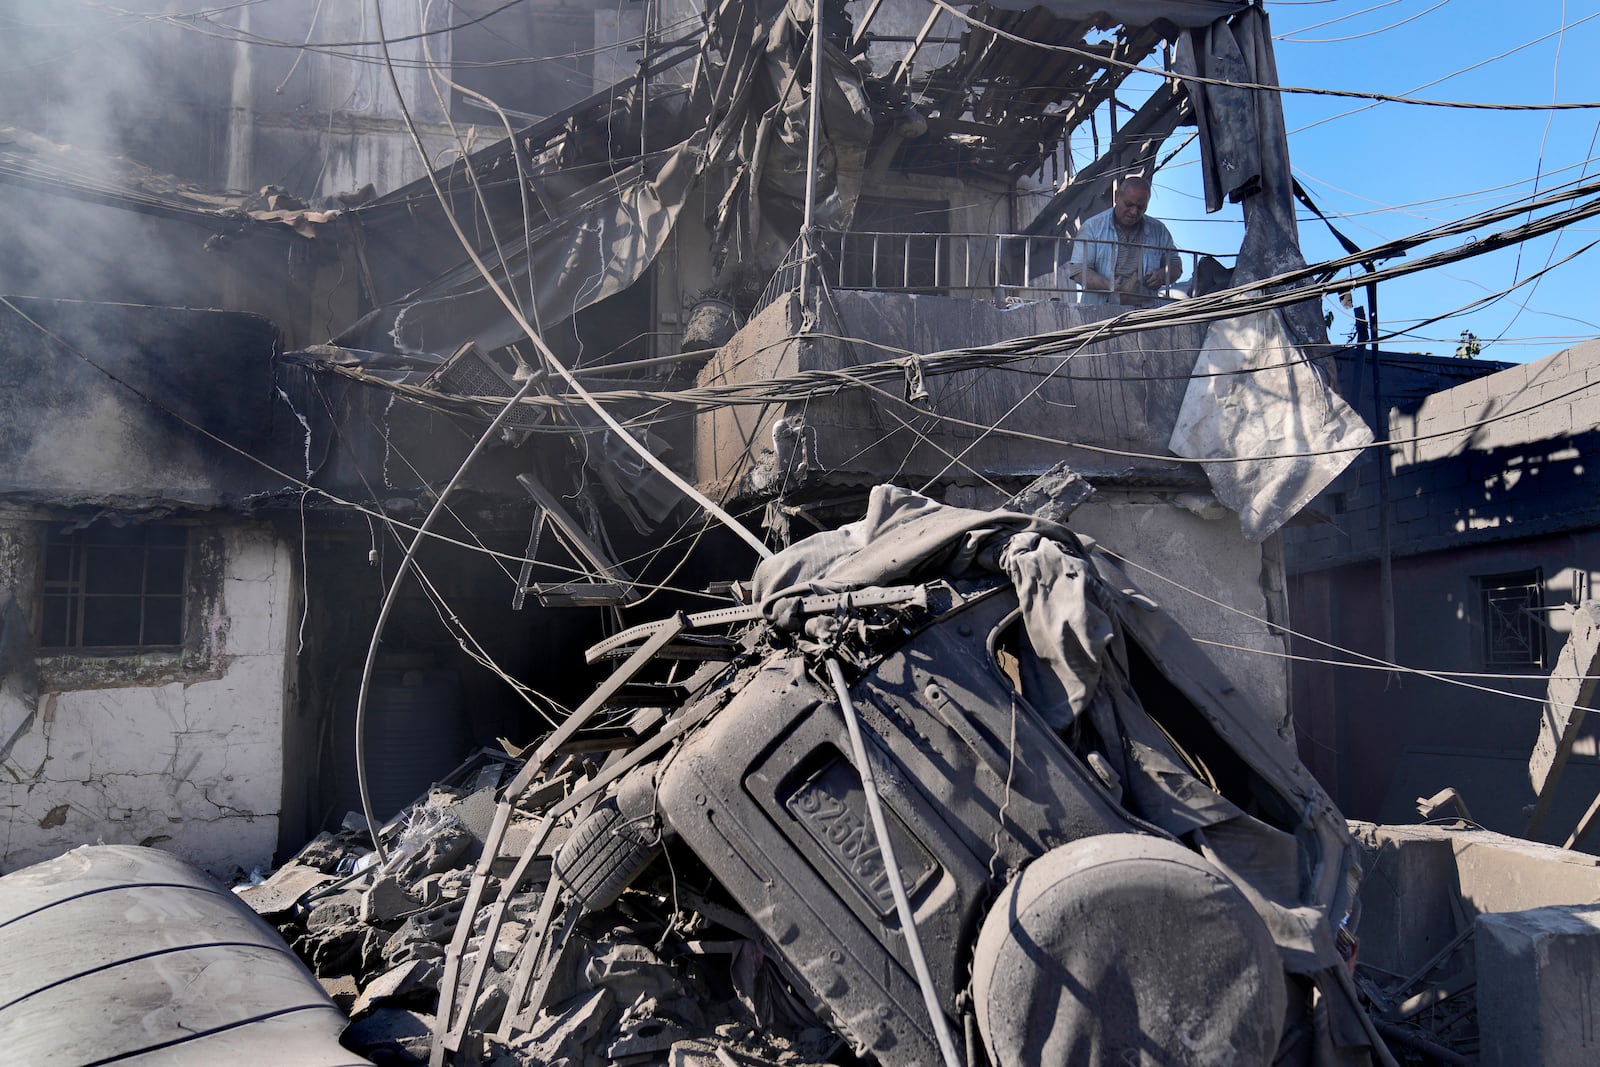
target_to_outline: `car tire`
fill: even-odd
[[[586,910],[596,910],[611,905],[660,852],[658,836],[651,827],[625,817],[614,799],[608,799],[597,806],[576,828],[558,851],[553,866],[553,875]]]
[[[1267,927],[1240,889],[1210,863],[1175,841],[1135,834],[1109,834],[1085,838],[1051,850],[1028,866],[1000,894],[981,927],[974,954],[972,991],[979,1030],[996,1067],[1065,1064],[1263,1065],[1272,1063],[1284,1025],[1287,987],[1279,952]]]

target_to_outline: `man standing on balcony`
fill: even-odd
[[[1111,209],[1089,218],[1076,234],[1068,273],[1084,286],[1081,303],[1150,306],[1159,292],[1182,275],[1181,261],[1168,228],[1161,221],[1147,214],[1151,193],[1150,181],[1135,174],[1123,177],[1115,190]]]

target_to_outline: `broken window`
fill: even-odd
[[[1538,569],[1480,577],[1474,579],[1478,588],[1483,629],[1483,662],[1487,668],[1544,668],[1546,664],[1542,596],[1542,572]]]
[[[98,522],[82,530],[59,524],[47,527],[44,538],[39,644],[44,649],[108,652],[178,650],[182,644],[188,541],[187,527],[157,524],[118,527]]]
[[[456,120],[477,123],[498,123],[494,110],[471,94],[479,93],[523,121],[546,117],[588,97],[595,92],[594,61],[596,38],[596,12],[591,8],[530,3],[507,5],[501,0],[456,0],[452,7],[457,28],[451,32],[452,79],[461,89],[452,89],[451,113]]]

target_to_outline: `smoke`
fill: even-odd
[[[188,303],[158,227],[172,224],[132,209],[179,184],[155,177],[155,171],[176,172],[186,179],[204,181],[204,154],[195,152],[188,130],[171,128],[174,115],[183,116],[206,67],[205,45],[180,39],[193,35],[149,17],[163,8],[146,0],[130,0],[144,11],[118,11],[88,0],[11,0],[0,8],[0,29],[8,44],[0,69],[0,221],[8,253],[0,259],[0,291],[26,295],[176,304]],[[208,235],[197,232],[183,235],[200,247]]]

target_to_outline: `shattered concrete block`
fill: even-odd
[[[353,976],[347,975],[319,977],[318,982],[330,998],[347,1014],[360,995],[359,987]]]
[[[421,992],[436,992],[443,972],[442,962],[415,960],[387,970],[368,983],[350,1010],[351,1018],[358,1018],[387,1001],[399,1000]]]
[[[369,853],[370,849],[358,845],[347,837],[337,836],[328,832],[322,832],[305,845],[294,858],[294,862],[304,866],[312,867],[329,874],[336,873],[345,860]]]
[[[1485,1067],[1578,1067],[1600,1061],[1600,909],[1592,906],[1552,906],[1517,912],[1479,915],[1475,922],[1480,1061]]]
[[[314,867],[291,861],[259,884],[236,890],[237,895],[259,915],[270,916],[288,912],[308,892],[334,881],[334,876]]]
[[[395,936],[385,947],[384,960],[390,964],[395,966],[417,960],[432,960],[443,959],[446,953],[446,946],[440,943],[423,941],[401,941]]]
[[[352,891],[345,891],[323,899],[312,908],[305,921],[306,931],[313,932],[359,923],[360,905],[360,894]]]
[[[432,1016],[396,1008],[382,1008],[353,1023],[345,1032],[342,1039],[344,1044],[377,1063],[397,1065],[426,1064],[431,1048],[431,1034],[434,1021]]]
[[[527,937],[527,924],[514,920],[507,920],[502,925],[493,949],[495,966],[502,971],[510,969]]]
[[[382,876],[361,894],[360,913],[361,921],[371,924],[391,923],[418,910],[423,906],[420,901],[404,890],[398,879],[392,876]]]
[[[475,1001],[471,1017],[473,1028],[482,1031],[492,1030],[497,1027],[509,998],[505,989],[498,985],[486,985]]]
[[[457,824],[447,823],[430,832],[426,838],[413,848],[391,853],[388,870],[403,884],[412,885],[428,875],[454,868],[463,861],[467,851],[474,843],[473,836]]]
[[[652,1056],[668,1051],[676,1042],[692,1036],[681,1027],[667,1020],[651,1018],[641,1020],[624,1030],[621,1036],[606,1047],[606,1055],[613,1061],[624,1060],[629,1057]]]
[[[558,1006],[557,1010],[541,1013],[527,1033],[513,1040],[512,1047],[529,1058],[530,1062],[553,1063],[565,1060],[575,1064],[590,1063],[589,1049],[609,1027],[615,1009],[615,998],[609,989],[601,988],[575,997]]]
[[[443,944],[449,941],[453,935],[464,906],[464,901],[455,900],[430,909],[412,914],[395,930],[391,943],[396,953],[400,952],[403,946],[419,943]]]

